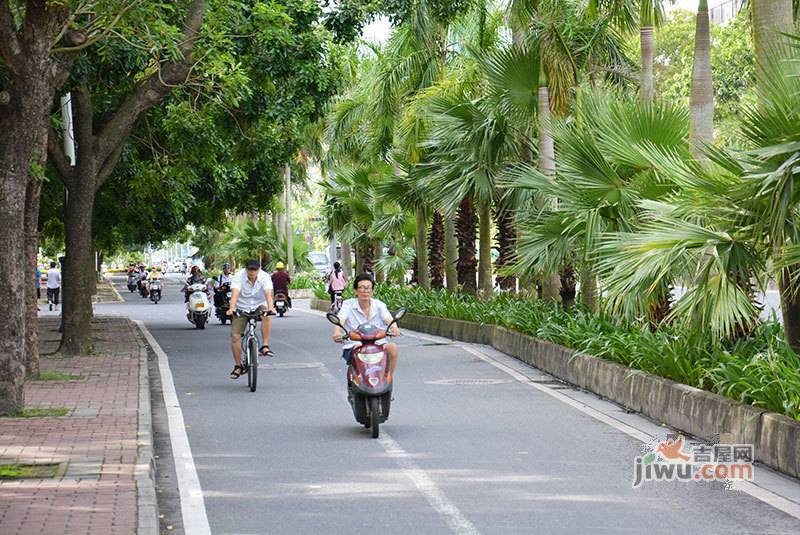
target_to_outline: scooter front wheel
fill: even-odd
[[[370,425],[373,439],[378,438],[379,434],[380,410],[380,405],[379,398],[374,396],[369,398],[370,414]]]

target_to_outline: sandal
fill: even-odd
[[[238,379],[243,373],[243,367],[240,365],[235,365],[233,370],[230,375],[231,379]]]
[[[263,344],[259,350],[259,354],[262,356],[273,357],[275,356],[273,352],[271,350],[268,345],[264,345]]]

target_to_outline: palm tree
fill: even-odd
[[[759,72],[764,73],[769,71],[770,64],[774,61],[773,56],[782,39],[780,34],[791,32],[794,28],[793,0],[751,0],[754,39],[754,43]]]
[[[555,273],[574,259],[593,276],[583,279],[586,286],[592,286],[600,258],[596,254],[600,237],[607,233],[631,232],[641,224],[642,210],[638,203],[648,200],[661,200],[675,186],[652,170],[651,153],[663,152],[689,159],[686,142],[688,131],[688,117],[685,111],[662,104],[644,104],[591,92],[579,95],[575,121],[555,123],[554,138],[560,148],[559,163],[554,175],[546,175],[532,165],[520,165],[508,173],[512,188],[535,192],[559,200],[558,204],[550,202],[543,208],[533,207],[522,212],[516,267],[520,273]],[[658,286],[628,297],[632,300],[617,306],[614,294],[609,294],[609,303],[619,311],[632,317],[646,316],[650,305],[661,298]],[[592,292],[586,291],[584,304],[593,309]]]
[[[664,19],[663,0],[589,0],[587,4],[587,13],[591,16],[596,16],[600,14],[608,14],[622,32],[633,31],[638,26],[640,37],[641,60],[640,83],[640,96],[643,102],[651,102],[654,96],[653,67],[655,51],[655,29],[659,27]]]
[[[711,49],[708,6],[707,0],[699,0],[696,24],[695,45],[690,102],[691,110],[691,141],[695,157],[702,157],[701,147],[714,142],[714,114],[713,89],[711,65]]]

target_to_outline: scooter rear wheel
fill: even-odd
[[[378,397],[370,397],[369,401],[370,409],[370,425],[373,439],[378,438],[379,434],[380,414],[380,403]]]

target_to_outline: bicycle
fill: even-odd
[[[248,386],[251,392],[255,392],[257,387],[257,382],[260,340],[256,323],[264,316],[272,315],[272,311],[265,311],[255,310],[250,312],[245,312],[237,311],[235,315],[247,318],[248,322],[244,336],[242,338],[242,355],[241,364],[248,376]]]

